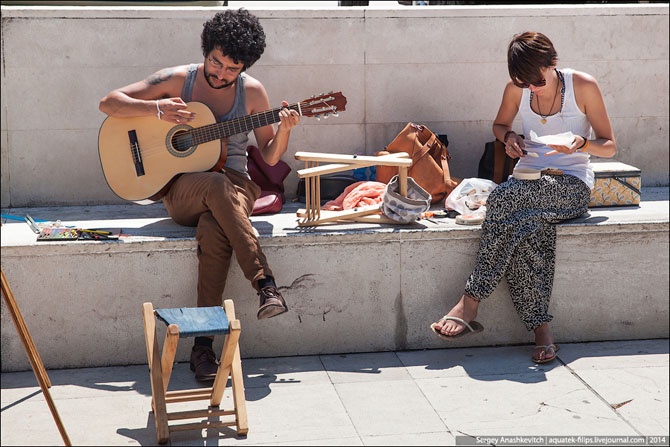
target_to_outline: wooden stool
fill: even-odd
[[[407,153],[395,153],[378,157],[305,152],[296,152],[295,159],[305,161],[305,169],[297,170],[298,178],[305,178],[306,209],[299,209],[296,216],[303,219],[298,222],[298,226],[313,226],[325,223],[340,222],[359,222],[397,224],[399,223],[379,213],[382,207],[381,203],[374,205],[359,207],[352,210],[334,211],[322,211],[320,205],[321,200],[320,191],[320,176],[325,174],[346,171],[358,168],[379,165],[399,167],[399,191],[401,195],[407,197],[407,173],[413,162]],[[332,164],[318,166],[322,162],[327,162]]]
[[[242,372],[238,341],[241,332],[240,323],[235,317],[233,300],[224,300],[224,306],[193,308],[154,309],[152,304],[148,302],[143,304],[143,315],[146,344],[152,391],[152,408],[154,412],[158,444],[169,442],[170,432],[227,426],[236,426],[238,435],[247,435],[248,428]],[[227,334],[225,340],[217,373],[212,387],[187,390],[167,391],[179,338],[212,335]],[[207,409],[167,413],[167,403],[208,400],[210,405]],[[235,421],[205,421],[176,425],[168,425],[168,421],[198,418],[205,418],[235,415]],[[234,408],[230,410],[219,409],[229,375],[231,378]],[[168,325],[162,353],[160,355],[156,329],[156,316]]]

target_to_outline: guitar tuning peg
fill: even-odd
[[[311,95],[311,98],[315,98],[317,96],[315,95]]]
[[[318,95],[321,96],[322,96],[326,93],[322,92]]]
[[[315,117],[317,121],[320,121],[321,117],[320,113],[319,115],[318,113]]]
[[[331,91],[327,94],[332,95],[333,93],[333,91]]]
[[[331,115],[327,113],[322,117],[325,119],[326,119]]]
[[[335,112],[334,111],[333,116],[338,117],[339,117],[339,112]]]

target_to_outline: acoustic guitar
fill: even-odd
[[[217,171],[224,166],[226,158],[225,138],[280,121],[279,114],[281,107],[218,123],[213,113],[205,104],[198,102],[189,102],[186,109],[197,114],[195,119],[187,124],[176,124],[159,120],[153,116],[129,118],[107,117],[100,128],[98,142],[100,161],[106,182],[114,193],[121,198],[141,204],[148,204],[160,200],[167,192],[171,184],[180,174],[192,172]],[[337,116],[341,111],[345,111],[346,99],[340,92],[313,97],[286,107],[298,112],[302,116],[321,118],[331,115]]]

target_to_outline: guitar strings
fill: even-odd
[[[178,151],[185,151],[193,145],[197,145],[216,140],[247,131],[257,127],[262,127],[280,121],[278,114],[283,107],[280,107],[270,110],[238,118],[221,123],[215,123],[187,130],[182,133],[177,135],[173,141],[173,147]],[[168,150],[165,144],[154,144],[146,146],[140,146],[138,152],[137,148],[131,148],[131,154],[134,162],[154,155],[163,154]],[[298,104],[294,104],[286,107],[298,111]]]
[[[185,152],[192,146],[206,143],[251,130],[257,127],[261,127],[281,121],[278,114],[281,109],[286,108],[298,111],[302,116],[304,111],[311,110],[319,99],[325,105],[337,116],[336,108],[329,104],[321,98],[311,98],[312,107],[306,101],[265,111],[224,122],[212,124],[190,129],[178,134],[174,138],[172,147],[181,152]],[[144,158],[164,154],[167,148],[164,144],[155,144],[138,148],[135,144],[131,148],[131,155],[135,164]],[[254,125],[254,117],[259,124]]]
[[[250,130],[255,127],[254,119],[256,120],[259,127],[271,124],[278,121],[277,115],[278,109],[267,111],[256,114],[238,118],[224,123],[216,123],[186,130],[176,136],[177,141],[181,141],[181,143],[173,144],[174,148],[179,151],[184,151],[193,145],[196,145],[215,140],[225,138],[232,135]],[[143,146],[140,149],[143,156],[150,156],[159,153],[164,153],[168,148],[163,144],[153,144],[155,145]],[[194,144],[188,144],[190,140]]]

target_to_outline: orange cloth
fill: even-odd
[[[335,199],[328,202],[320,208],[323,210],[332,211],[339,211],[351,209],[358,207],[379,204],[382,200],[383,194],[387,184],[371,181],[360,181],[346,187],[344,191]]]

